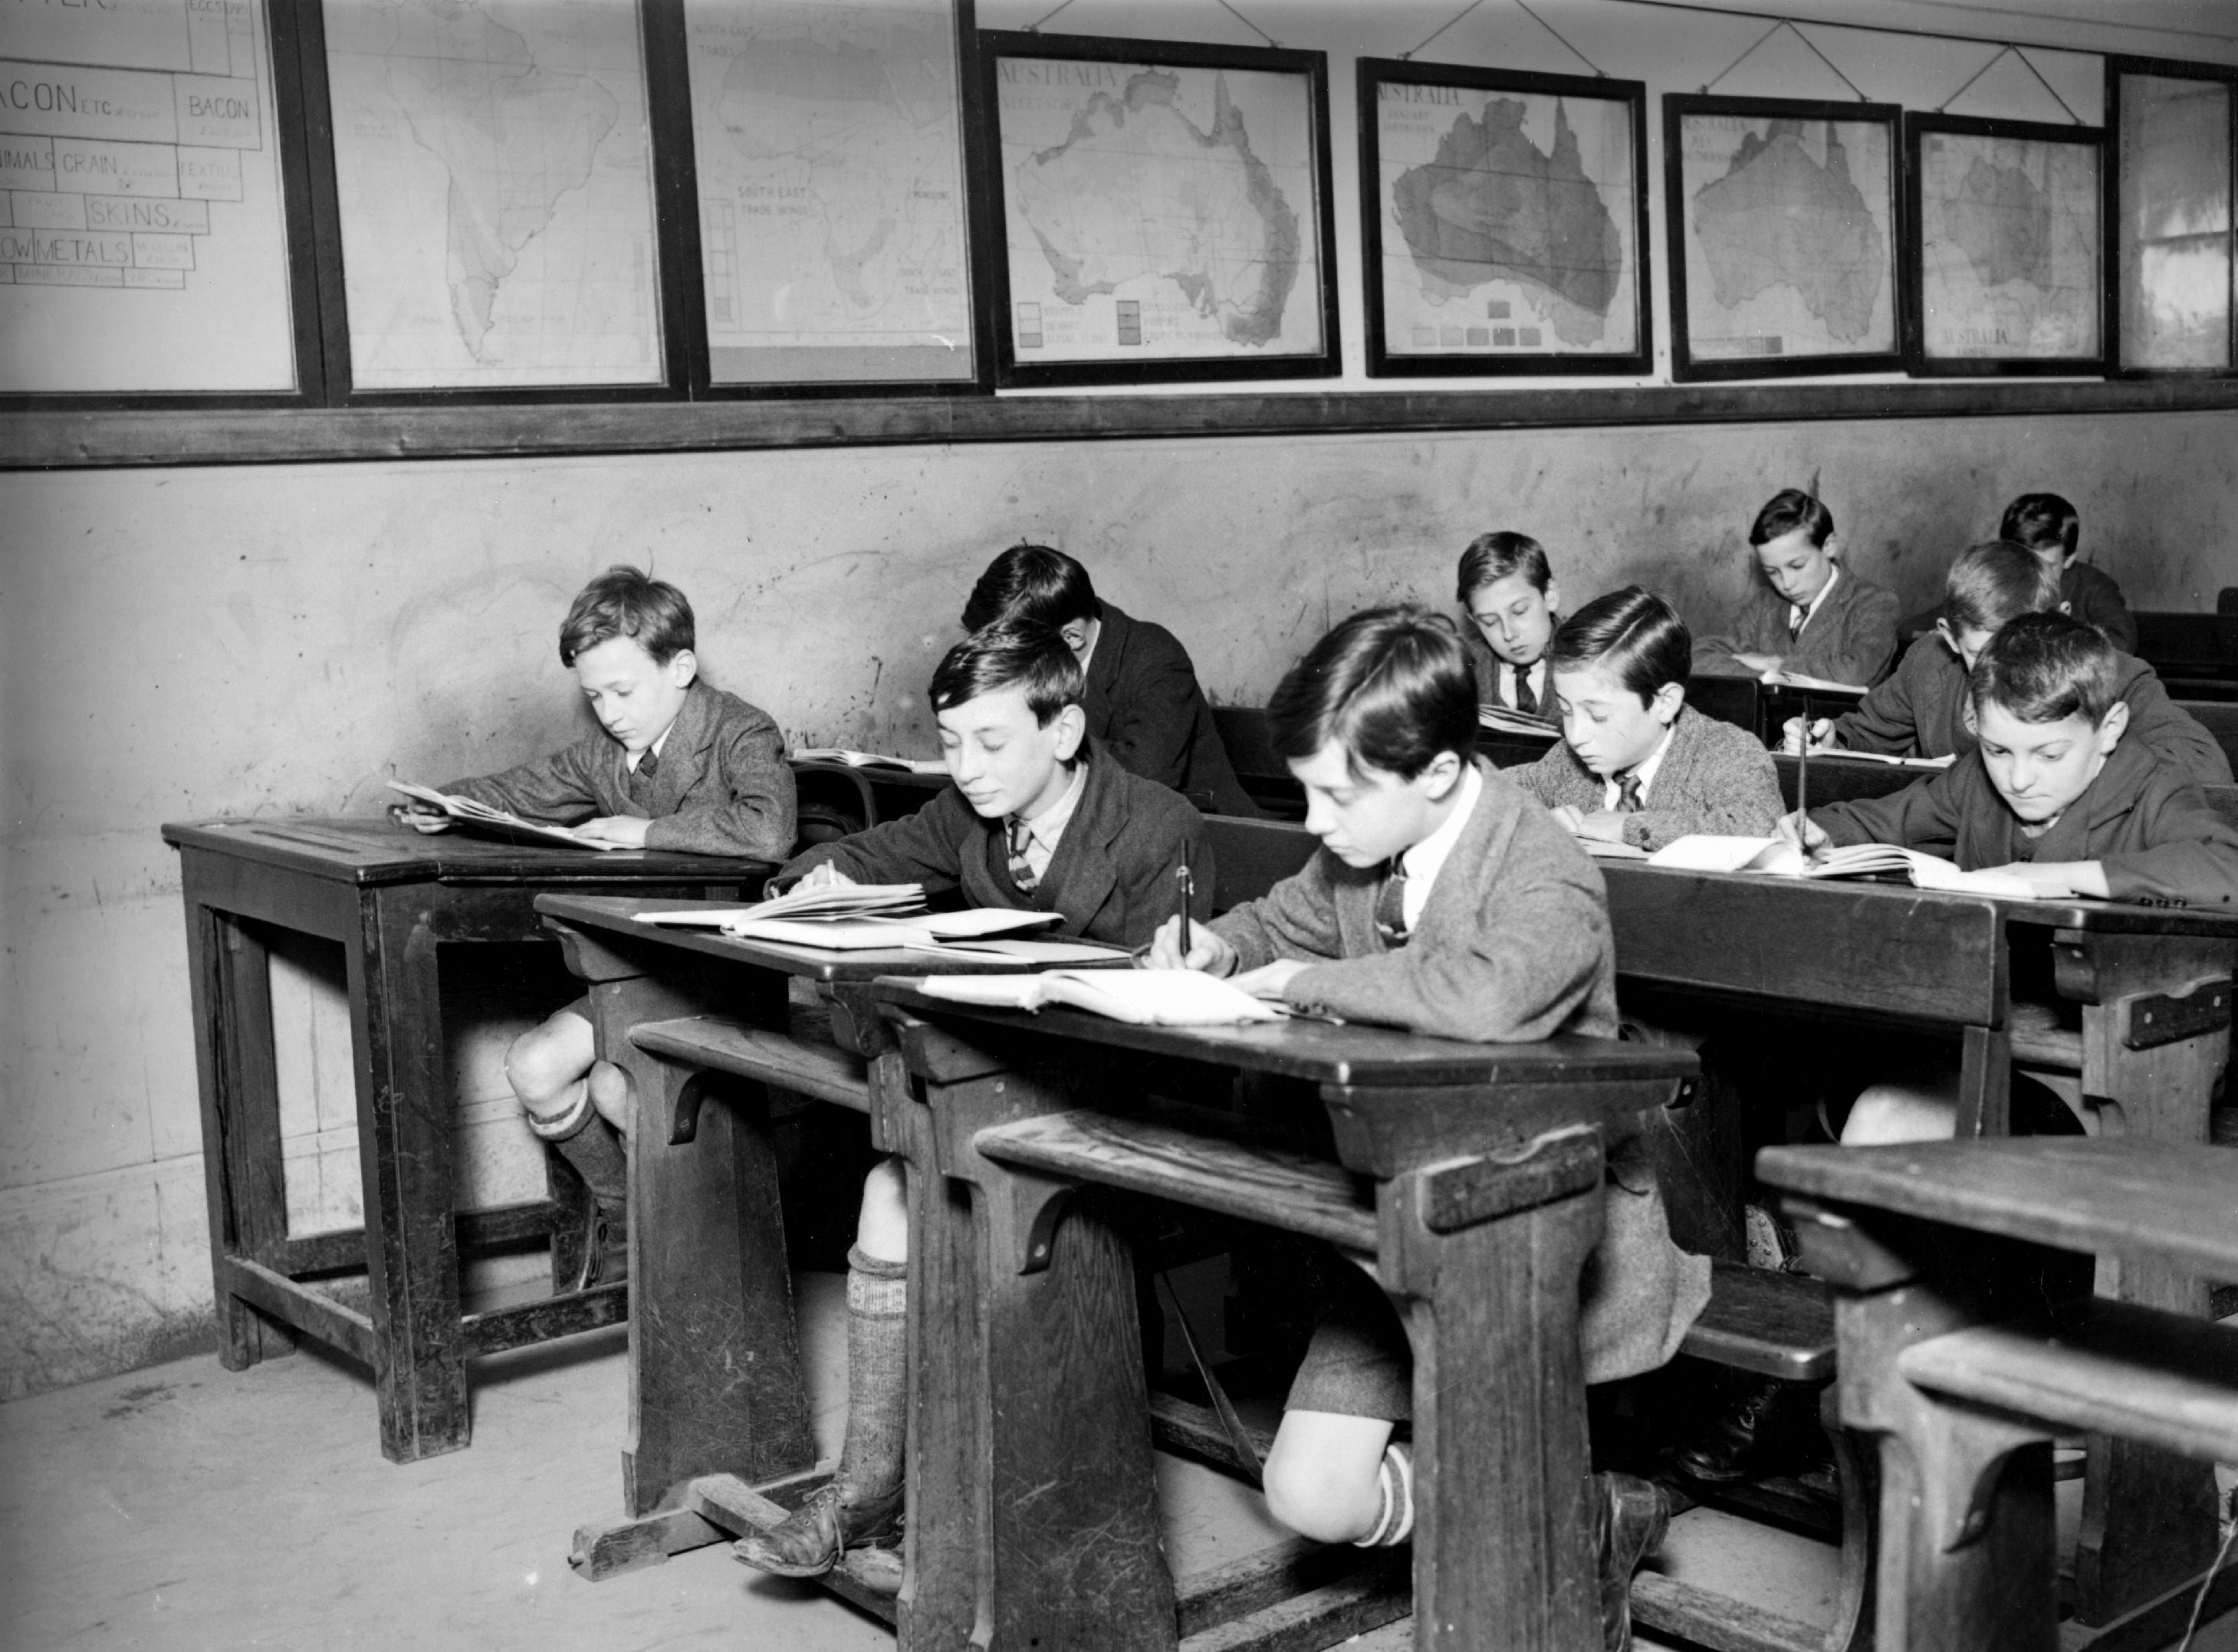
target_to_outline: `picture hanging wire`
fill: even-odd
[[[1516,6],[1566,48],[1599,78],[1606,78],[1606,72],[1541,17],[1524,0],[1513,0]],[[1461,21],[1482,3],[1482,0],[1471,0],[1460,11],[1410,50],[1400,54],[1400,61],[1408,61]]]
[[[1776,19],[1771,27],[1724,69],[1699,89],[1700,95],[1707,95],[1714,86],[1728,76],[1761,46],[1783,30],[1791,33],[1853,93],[1860,102],[1871,102],[1870,98],[1803,31],[1792,18]]]
[[[1943,102],[1937,107],[1936,113],[1942,114],[2008,54],[2016,56],[2068,116],[2071,123],[2080,127],[2085,123],[2036,67],[2023,49],[2007,42]]]

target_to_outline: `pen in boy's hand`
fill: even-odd
[[[1177,868],[1176,877],[1182,889],[1180,921],[1180,946],[1182,957],[1186,959],[1192,948],[1190,909],[1193,903],[1193,882],[1189,867],[1185,862]]]

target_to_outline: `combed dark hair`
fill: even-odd
[[[2032,492],[2020,495],[2005,509],[1999,528],[2000,537],[2037,552],[2058,549],[2065,557],[2073,555],[2079,539],[2080,519],[2076,508],[2063,497],[2050,492]]]
[[[1633,585],[1604,595],[1586,605],[1564,622],[1553,639],[1548,654],[1550,673],[1599,664],[1646,704],[1665,684],[1687,684],[1691,677],[1692,643],[1689,630],[1673,606],[1660,595]]]
[[[665,664],[679,652],[696,648],[696,625],[691,605],[679,589],[626,565],[615,565],[586,585],[572,602],[560,631],[560,653],[563,664],[572,668],[579,655],[618,636],[633,638],[654,661]]]
[[[1751,545],[1761,545],[1799,529],[1807,530],[1813,545],[1823,546],[1833,532],[1834,524],[1831,511],[1820,499],[1803,490],[1790,488],[1778,492],[1759,510],[1749,533]]]
[[[2029,723],[2057,722],[2080,712],[2096,728],[2120,697],[2121,676],[2115,646],[2094,626],[2058,611],[2023,614],[2009,622],[1985,647],[1970,677],[1970,692],[1977,712],[1984,704],[1996,704],[2019,720]]]
[[[1465,605],[1479,591],[1519,572],[1543,595],[1553,580],[1546,552],[1537,540],[1519,532],[1496,532],[1481,534],[1467,546],[1459,560],[1456,599]]]
[[[1466,763],[1475,750],[1479,704],[1474,677],[1457,630],[1447,618],[1409,605],[1363,611],[1339,624],[1286,673],[1268,703],[1268,729],[1273,750],[1286,761],[1306,761],[1333,742],[1343,748],[1353,768],[1368,767],[1410,778],[1422,772],[1440,752],[1453,751]]]
[[[1084,677],[1076,657],[1056,627],[1024,624],[1000,624],[976,631],[948,651],[931,677],[928,694],[935,713],[957,707],[988,693],[1021,685],[1038,724],[1044,727],[1068,705],[1080,704],[1084,699]]]
[[[1956,633],[1975,629],[1996,632],[2019,615],[2057,609],[2060,600],[2058,579],[2027,546],[2001,539],[1972,545],[1954,561],[1946,575],[1943,617]]]
[[[1087,570],[1075,558],[1047,546],[1023,543],[1000,552],[975,583],[961,617],[966,630],[977,631],[999,623],[1017,622],[1056,628],[1072,622],[1100,619],[1102,611]]]

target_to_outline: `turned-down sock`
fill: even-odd
[[[627,1158],[618,1135],[593,1107],[586,1085],[575,1106],[557,1120],[546,1120],[526,1113],[531,1130],[561,1154],[587,1185],[600,1212],[611,1218],[625,1211],[627,1201]]]
[[[848,1253],[849,1404],[842,1456],[834,1478],[848,1504],[871,1501],[891,1493],[903,1482],[907,1423],[906,1338],[906,1264],[870,1257],[857,1246]]]
[[[1413,1484],[1411,1444],[1394,1441],[1387,1445],[1379,1472],[1380,1511],[1376,1523],[1367,1535],[1354,1542],[1358,1547],[1395,1546],[1408,1540],[1414,1522]]]

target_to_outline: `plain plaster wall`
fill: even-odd
[[[2238,576],[2238,413],[1334,438],[1160,441],[0,476],[0,691],[5,700],[4,979],[0,1062],[0,1395],[80,1379],[204,1338],[209,1287],[176,859],[156,836],[167,819],[378,809],[388,774],[435,780],[494,767],[567,738],[582,717],[553,641],[566,598],[587,575],[619,558],[646,563],[693,595],[709,676],[772,710],[797,742],[932,750],[921,691],[970,578],[994,549],[1030,535],[1082,555],[1113,600],[1169,624],[1191,648],[1215,700],[1254,703],[1331,617],[1400,595],[1442,601],[1459,546],[1488,527],[1524,527],[1546,542],[1574,598],[1634,578],[1668,590],[1698,624],[1742,592],[1745,524],[1772,488],[1818,476],[1860,571],[1923,605],[1950,552],[1990,531],[2005,498],[2047,486],[2076,498],[2099,558],[2140,606],[2204,608]],[[334,1083],[336,1029],[312,958],[288,988],[304,1086],[327,1072],[326,1094],[295,1102],[299,1157],[321,1163],[351,1146],[347,1077]],[[500,1137],[507,1120],[493,1057],[519,1014],[500,1004],[481,1039],[459,1047],[461,1105]],[[518,1197],[521,1145],[497,1142],[476,1180]],[[347,1175],[297,1201],[328,1225],[350,1218]]]

